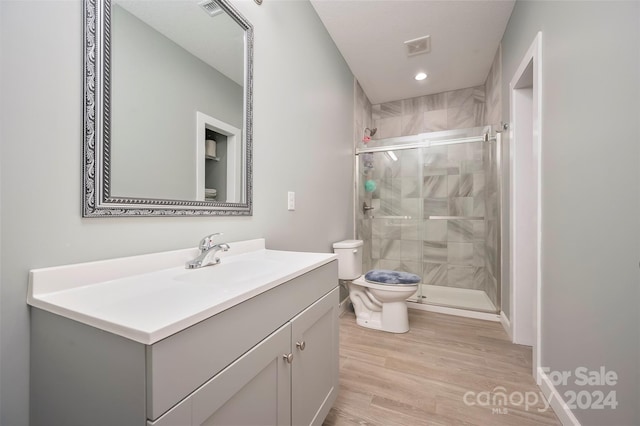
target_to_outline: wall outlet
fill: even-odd
[[[288,194],[288,210],[291,211],[295,210],[295,192],[289,191]]]

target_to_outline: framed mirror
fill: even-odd
[[[253,27],[227,0],[84,0],[84,139],[83,162],[83,217],[130,216],[181,216],[252,215],[252,71]]]

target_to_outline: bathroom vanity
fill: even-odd
[[[338,388],[338,284],[336,255],[265,250],[263,239],[231,244],[231,251],[221,254],[221,264],[190,271],[184,270],[183,262],[197,254],[197,250],[187,250],[31,271],[28,301],[31,307],[31,425],[152,425],[171,426],[202,425],[321,425],[334,401]]]

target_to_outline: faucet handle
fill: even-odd
[[[205,237],[200,241],[199,248],[202,251],[206,251],[210,249],[215,245],[214,240],[215,237],[223,235],[223,233],[215,233],[209,235]]]

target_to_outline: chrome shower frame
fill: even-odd
[[[373,140],[369,144],[373,146],[356,147],[354,153],[354,183],[355,187],[354,196],[354,233],[357,228],[356,224],[359,217],[366,218],[369,209],[358,209],[358,199],[361,175],[359,156],[363,154],[415,149],[478,142],[496,142],[495,160],[497,175],[497,199],[498,203],[496,221],[498,225],[496,229],[496,253],[498,260],[495,276],[498,284],[496,297],[497,305],[496,315],[499,315],[502,302],[502,233],[501,226],[504,212],[503,205],[502,132],[508,130],[508,124],[501,124],[494,132],[491,126],[473,129],[452,130]],[[429,216],[429,219],[457,219],[480,220],[485,217],[445,216]],[[410,216],[375,216],[380,219],[410,219]],[[477,130],[482,129],[478,136],[455,137],[455,136]],[[418,299],[413,305],[421,305],[424,300]],[[466,311],[463,309],[451,308],[452,311]],[[481,312],[469,311],[481,315]],[[494,314],[486,314],[492,317]]]

